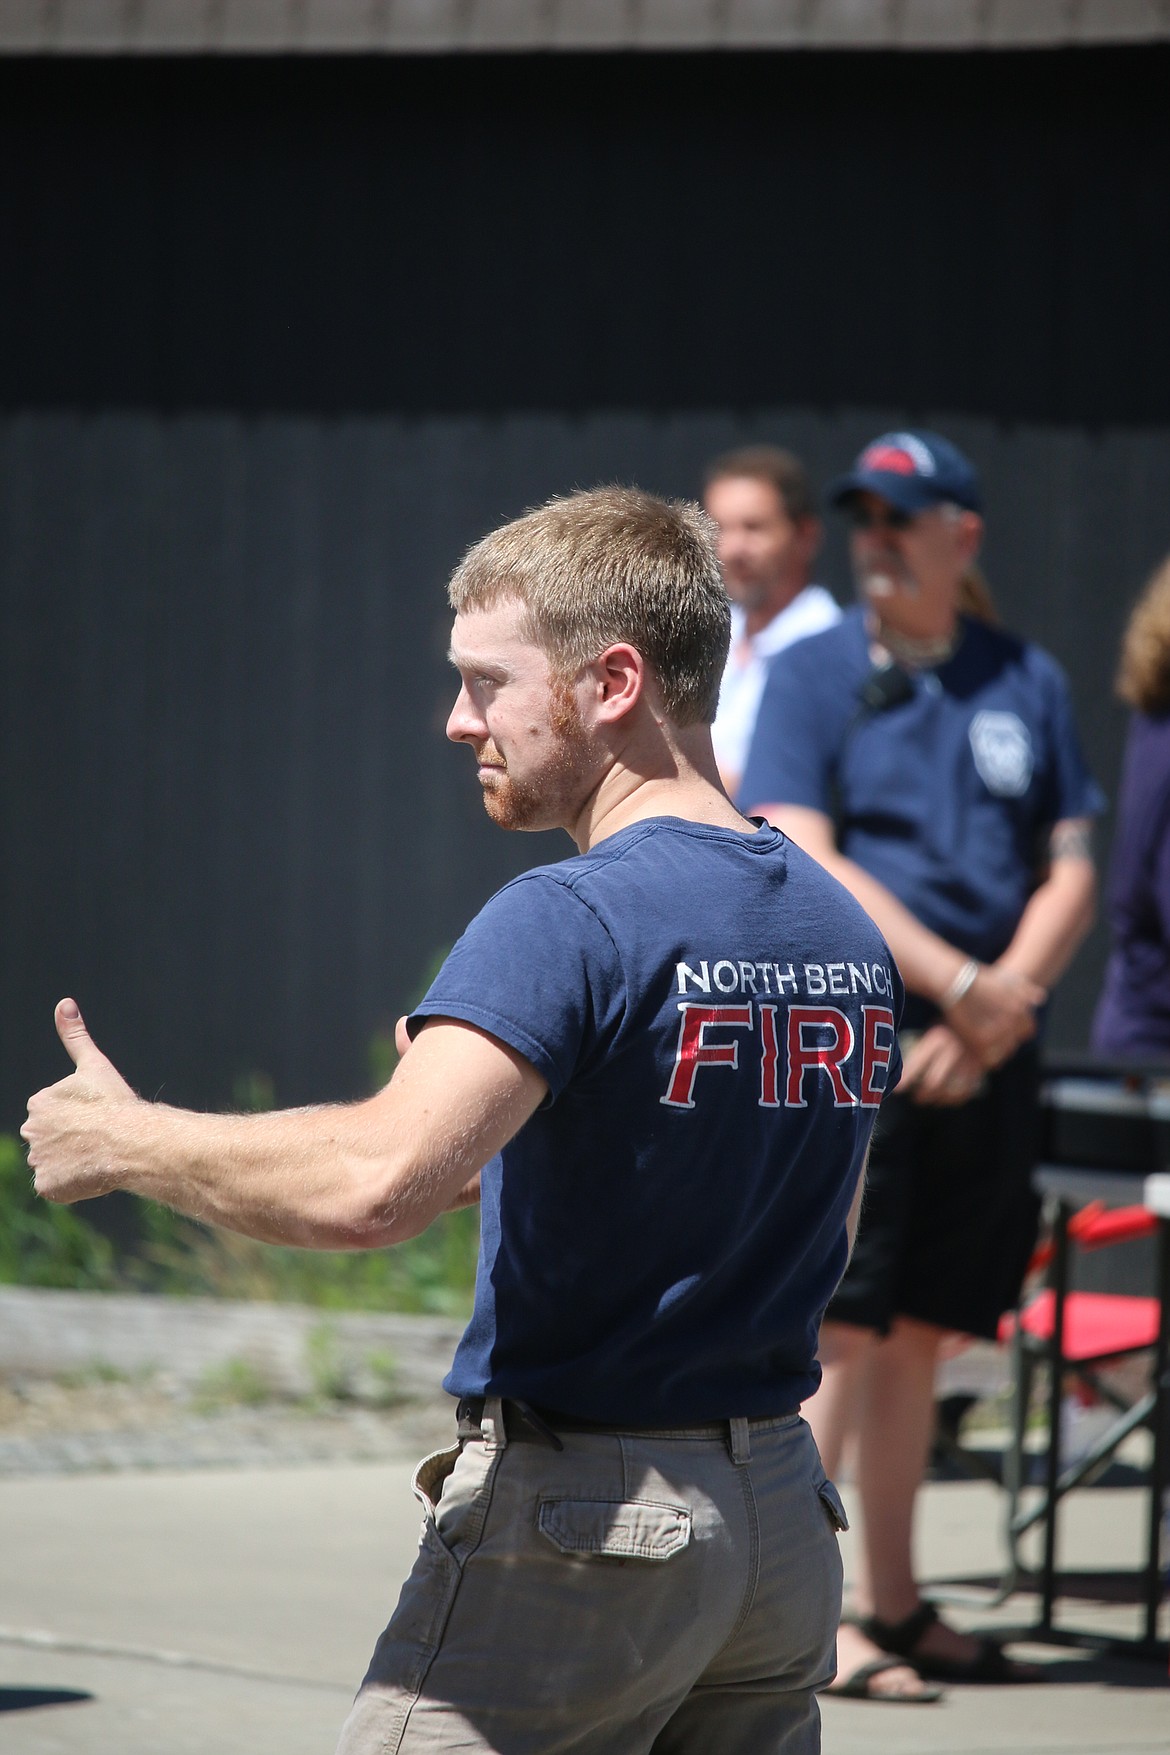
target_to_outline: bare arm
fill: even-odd
[[[58,1030],[76,1065],[71,1076],[32,1097],[23,1129],[39,1194],[66,1203],[118,1188],[157,1200],[203,1220],[272,1242],[335,1250],[380,1247],[415,1235],[468,1191],[484,1163],[514,1135],[542,1101],[548,1085],[526,1059],[491,1036],[453,1020],[429,1020],[383,1091],[362,1102],[252,1115],[213,1115],[181,1110],[140,1100],[89,1037],[81,1018],[64,1001],[57,1011]]]
[[[481,1198],[481,1173],[477,1170],[475,1174],[464,1187],[457,1191],[447,1206],[446,1211],[454,1211],[479,1203]],[[395,1029],[395,1045],[400,1060],[410,1050],[413,1040],[409,1032],[407,1015],[403,1015],[397,1021]]]
[[[1096,876],[1091,854],[1089,819],[1066,819],[1054,825],[1049,838],[1049,862],[1044,876],[1029,899],[1010,944],[997,961],[997,967],[1026,977],[1050,988],[1065,971],[1093,923],[1096,901]]]
[[[477,1171],[467,1184],[457,1191],[445,1210],[450,1211],[458,1210],[468,1206],[479,1204],[481,1197],[481,1174]]]
[[[1049,986],[1055,983],[1068,964],[1092,921],[1096,883],[1090,852],[1089,824],[1084,819],[1068,819],[1054,827],[1049,842],[1050,863],[1044,879],[1030,898],[1011,944],[997,964]],[[908,1053],[899,1089],[925,1104],[955,1104],[967,1101],[978,1089],[984,1068],[947,1022],[940,1021],[925,1032]]]
[[[957,1002],[949,1004],[948,993],[968,959],[964,954],[921,923],[881,882],[841,853],[836,845],[832,821],[827,814],[807,807],[777,804],[753,807],[751,815],[764,815],[843,883],[869,913],[885,937],[907,987],[945,1009],[953,1031],[985,1067],[997,1066],[1036,1031],[1035,1011],[1046,996],[1044,988],[1021,968],[981,965],[977,977]]]
[[[752,808],[750,815],[764,815],[850,890],[881,930],[896,959],[903,979],[909,988],[937,1002],[958,973],[966,959],[964,955],[925,927],[881,882],[838,850],[831,819],[824,813],[805,806],[767,805]]]

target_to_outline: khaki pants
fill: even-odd
[[[810,1755],[820,1747],[817,1689],[831,1679],[842,1588],[836,1531],[846,1525],[836,1489],[826,1481],[811,1434],[799,1416],[727,1424],[727,1435],[561,1433],[564,1448],[506,1439],[498,1402],[486,1402],[482,1437],[422,1462],[414,1486],[425,1512],[419,1555],[342,1732],[338,1755],[421,1755],[439,1751],[539,1755]]]

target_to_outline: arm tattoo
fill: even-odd
[[[1061,859],[1092,859],[1092,831],[1090,822],[1086,820],[1068,820],[1056,824],[1050,834],[1048,845],[1048,856],[1050,861]]]

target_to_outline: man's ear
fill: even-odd
[[[633,709],[644,693],[647,677],[645,661],[633,646],[623,642],[609,646],[589,667],[595,688],[594,702],[597,719],[606,722],[615,722]]]

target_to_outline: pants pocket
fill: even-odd
[[[846,1532],[850,1526],[841,1497],[834,1483],[826,1478],[818,1485],[817,1494],[831,1525],[837,1533]]]
[[[412,1492],[423,1508],[429,1521],[433,1521],[444,1484],[453,1472],[461,1453],[460,1444],[431,1454],[419,1462],[412,1479]]]
[[[686,1506],[643,1500],[611,1500],[556,1497],[540,1499],[538,1511],[538,1526],[542,1535],[563,1554],[584,1557],[640,1558],[655,1561],[667,1560],[686,1548],[691,1538],[691,1512]]]

